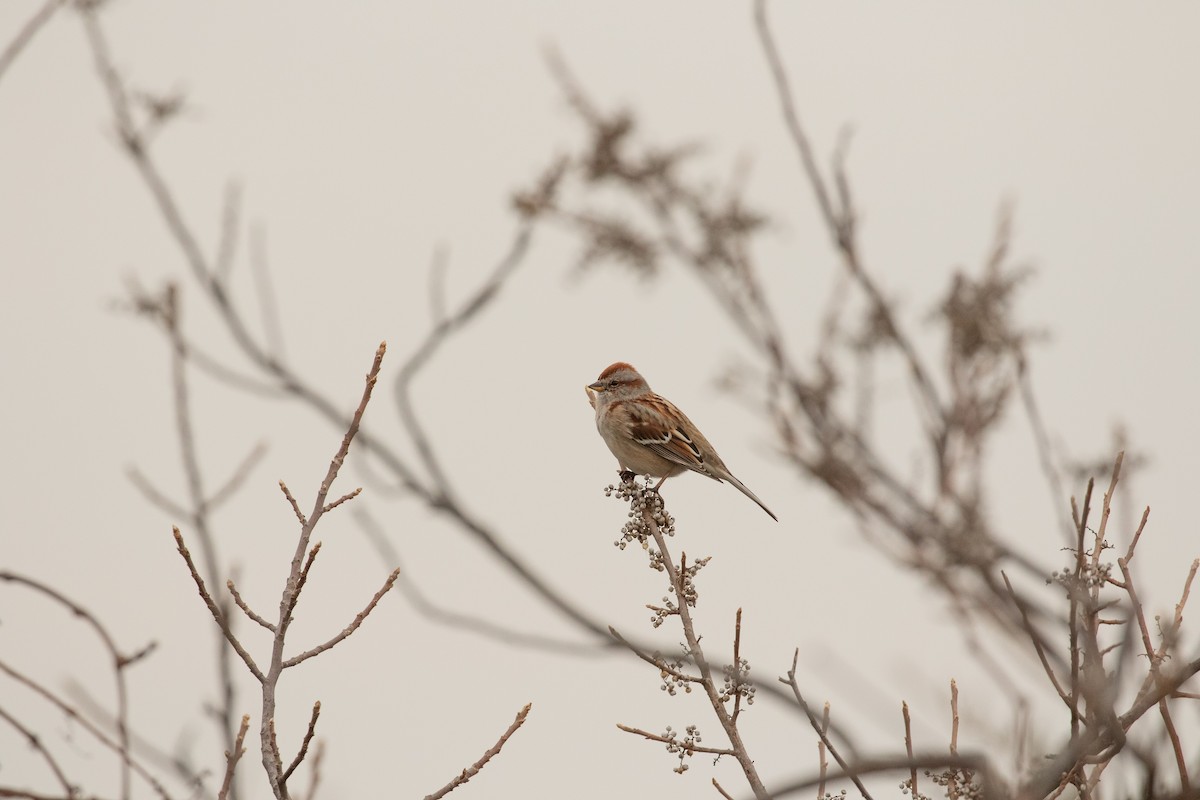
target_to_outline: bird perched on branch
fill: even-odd
[[[713,447],[698,429],[674,404],[652,391],[642,376],[629,363],[617,362],[606,368],[595,382],[585,387],[590,401],[595,410],[598,431],[624,471],[660,478],[655,490],[668,478],[689,470],[702,474],[719,482],[728,481],[778,522],[776,515],[744,484],[732,475]]]

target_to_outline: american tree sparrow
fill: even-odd
[[[640,374],[629,363],[617,362],[606,368],[595,382],[585,388],[595,411],[598,431],[622,469],[661,479],[654,488],[658,489],[667,478],[691,470],[720,482],[728,481],[757,504],[774,519],[779,520],[756,495],[730,472],[713,447],[698,429],[674,404],[652,391]]]

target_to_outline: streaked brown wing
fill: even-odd
[[[630,427],[630,433],[635,440],[659,455],[688,469],[708,475],[701,449],[674,420],[687,418],[661,396],[654,395],[646,402],[630,405],[634,412]]]

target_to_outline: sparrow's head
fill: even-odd
[[[651,391],[644,378],[629,364],[624,362],[616,362],[605,369],[596,381],[586,387],[590,402],[604,404],[617,400],[623,400],[633,398]]]

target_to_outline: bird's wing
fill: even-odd
[[[634,440],[647,447],[660,456],[689,469],[720,481],[709,468],[705,460],[704,452],[707,442],[694,440],[700,437],[698,433],[689,436],[685,429],[685,425],[695,431],[695,426],[671,403],[657,394],[653,394],[642,402],[626,404],[631,414],[629,431]]]

